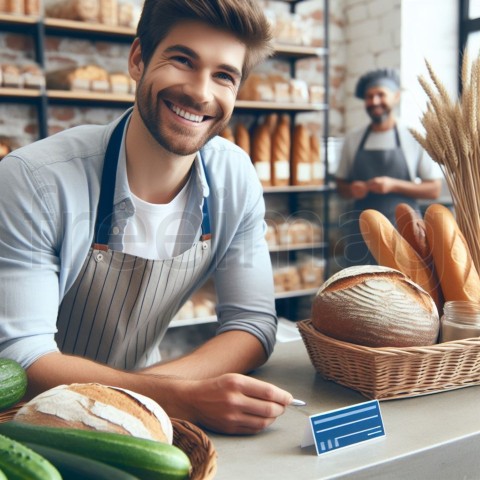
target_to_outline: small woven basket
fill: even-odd
[[[171,418],[174,432],[173,444],[186,453],[190,460],[192,467],[192,471],[190,476],[190,480],[210,480],[214,478],[217,470],[217,454],[213,444],[207,435],[199,428],[187,421],[179,419]],[[8,421],[12,419],[21,406],[20,404],[0,413],[0,423]]]
[[[422,347],[406,347],[402,348],[390,347],[375,348],[352,344],[334,339],[317,331],[309,319],[296,322],[313,366],[322,377],[358,391],[369,399],[385,400],[430,394],[480,384],[480,338],[474,338],[449,342]]]

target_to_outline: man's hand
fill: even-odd
[[[287,405],[294,399],[291,394],[269,383],[240,374],[230,373],[213,378],[200,380],[185,380],[179,390],[175,405],[179,412],[174,412],[173,416],[178,415],[191,421],[207,429],[220,433],[245,435],[258,433],[274,422],[276,418],[283,414]]]
[[[396,185],[396,179],[386,176],[381,176],[379,177],[375,177],[371,179],[367,182],[367,187],[369,191],[374,193],[381,194],[386,194],[394,192]]]
[[[360,181],[353,181],[350,185],[351,196],[355,199],[363,199],[368,194],[369,190],[367,183],[368,182]]]

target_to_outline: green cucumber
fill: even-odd
[[[53,465],[40,455],[19,442],[7,437],[0,435],[0,469],[8,480],[61,480],[62,478],[59,472]]]
[[[20,401],[25,394],[27,389],[27,374],[20,364],[13,360],[5,358],[0,358],[0,411],[8,408]]]
[[[125,471],[119,469],[105,463],[72,453],[49,447],[28,442],[23,442],[26,446],[45,458],[53,464],[64,478],[71,480],[139,480],[138,478]]]
[[[13,421],[0,424],[0,433],[21,442],[29,442],[51,447],[70,452],[100,461],[129,472],[145,480],[177,480],[189,478],[191,466],[188,456],[181,450],[175,446],[159,442],[116,433],[68,428],[50,427],[27,424]]]

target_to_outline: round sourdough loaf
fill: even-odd
[[[38,395],[22,406],[16,414],[14,419],[20,422],[44,426],[65,427],[113,432],[159,441],[172,444],[173,438],[173,427],[169,417],[159,404],[149,398],[134,392],[127,390],[94,383],[77,383],[79,384],[61,385],[48,390]]]
[[[313,301],[312,310],[312,323],[318,331],[332,338],[356,344],[373,347],[399,347],[432,345],[437,342],[439,331],[439,318],[437,309],[430,295],[398,270],[380,266],[358,266],[346,268],[330,277],[320,288]]]

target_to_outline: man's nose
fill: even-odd
[[[184,85],[183,89],[185,94],[186,94],[197,102],[200,103],[206,103],[212,101],[214,97],[212,87],[212,81],[209,72],[197,71],[199,72],[194,72],[187,82]]]

